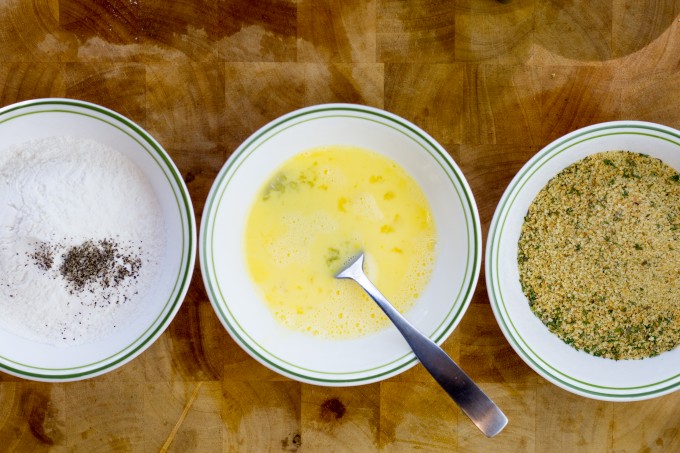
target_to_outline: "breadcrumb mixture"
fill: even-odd
[[[518,260],[521,285],[532,310],[550,330],[568,344],[593,355],[614,359],[639,359],[654,356],[680,345],[680,173],[656,158],[625,151],[610,151],[592,155],[569,166],[552,179],[539,193],[528,210],[519,239]]]

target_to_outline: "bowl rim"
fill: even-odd
[[[134,359],[151,346],[166,329],[174,318],[183,302],[189,287],[195,264],[197,239],[196,224],[193,206],[187,187],[178,169],[167,152],[149,133],[136,123],[115,111],[97,104],[77,99],[53,97],[27,100],[11,104],[0,108],[0,125],[15,118],[31,115],[50,113],[81,115],[106,124],[127,135],[141,146],[159,165],[169,182],[176,185],[177,191],[173,193],[182,217],[181,225],[183,242],[181,261],[173,288],[165,304],[152,323],[136,338],[117,352],[97,359],[89,363],[66,368],[42,367],[26,364],[0,356],[0,371],[19,377],[37,381],[54,382],[64,382],[80,380],[98,376],[118,368]]]
[[[504,226],[512,211],[512,205],[519,193],[539,168],[561,153],[566,152],[572,147],[589,140],[615,135],[634,135],[651,139],[663,140],[677,146],[680,151],[680,131],[667,126],[651,122],[635,120],[619,120],[594,124],[578,129],[556,139],[544,147],[525,163],[509,183],[498,204],[491,222],[486,242],[485,263],[485,275],[487,290],[491,306],[498,324],[507,341],[524,362],[537,373],[550,382],[574,394],[605,401],[636,401],[664,395],[680,388],[680,366],[677,374],[662,380],[642,385],[628,386],[600,385],[575,378],[556,368],[536,353],[517,330],[507,308],[508,303],[504,298],[499,276],[500,246]],[[610,360],[592,356],[596,360]],[[622,360],[611,363],[627,362]]]
[[[403,372],[415,365],[418,361],[412,351],[392,361],[361,370],[328,372],[308,369],[277,358],[280,362],[290,365],[295,371],[272,361],[250,344],[249,339],[242,338],[239,328],[235,328],[222,309],[222,299],[214,287],[211,274],[209,259],[212,254],[207,244],[212,235],[210,226],[214,224],[216,198],[223,189],[224,180],[249,152],[251,147],[263,139],[268,140],[270,133],[276,133],[292,120],[307,121],[305,117],[338,112],[343,116],[375,122],[384,121],[389,123],[382,126],[405,129],[425,143],[441,167],[446,166],[446,173],[460,185],[459,196],[469,214],[466,224],[470,225],[468,232],[472,246],[468,254],[472,256],[472,263],[468,278],[464,282],[459,298],[461,302],[447,327],[435,329],[437,336],[430,339],[439,344],[449,337],[464,315],[473,296],[481,269],[482,246],[480,221],[473,194],[462,172],[446,150],[433,138],[419,127],[405,119],[384,110],[359,104],[339,103],[330,103],[304,107],[282,115],[259,128],[243,141],[227,160],[215,179],[207,198],[201,222],[199,238],[199,256],[205,288],[213,308],[225,329],[236,343],[261,364],[282,375],[301,382],[327,386],[345,386],[366,384],[379,381]],[[451,312],[457,307],[452,303]],[[322,377],[326,375],[339,377]]]

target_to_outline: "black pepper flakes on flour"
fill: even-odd
[[[67,292],[74,296],[90,294],[98,298],[77,298],[81,305],[94,307],[106,305],[126,303],[129,299],[129,290],[139,276],[142,265],[143,248],[127,241],[121,242],[111,238],[97,240],[89,239],[75,245],[68,245],[43,241],[35,243],[32,251],[26,254],[37,268],[53,279],[61,280]]]
[[[140,258],[112,239],[105,239],[97,241],[88,240],[79,245],[68,248],[62,256],[63,261],[58,271],[67,283],[71,294],[85,290],[90,285],[96,285],[102,288],[114,288],[124,284],[127,279],[133,279],[137,277],[142,263]]]
[[[40,270],[47,271],[51,269],[54,263],[54,246],[49,243],[45,242],[38,242],[36,246],[35,250],[28,256],[33,259],[34,263]]]

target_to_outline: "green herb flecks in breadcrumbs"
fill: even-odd
[[[677,171],[655,158],[625,151],[610,151],[590,156],[569,166],[552,179],[539,193],[528,210],[519,239],[518,260],[521,286],[533,312],[555,334],[568,344],[593,355],[615,359],[637,359],[654,356],[677,347],[680,342],[680,185]]]

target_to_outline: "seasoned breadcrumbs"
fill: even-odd
[[[654,356],[680,345],[680,173],[656,158],[625,151],[610,151],[592,155],[569,166],[553,178],[539,193],[528,210],[519,239],[518,260],[521,286],[533,312],[554,333],[567,343],[592,355],[615,359],[638,359]]]

